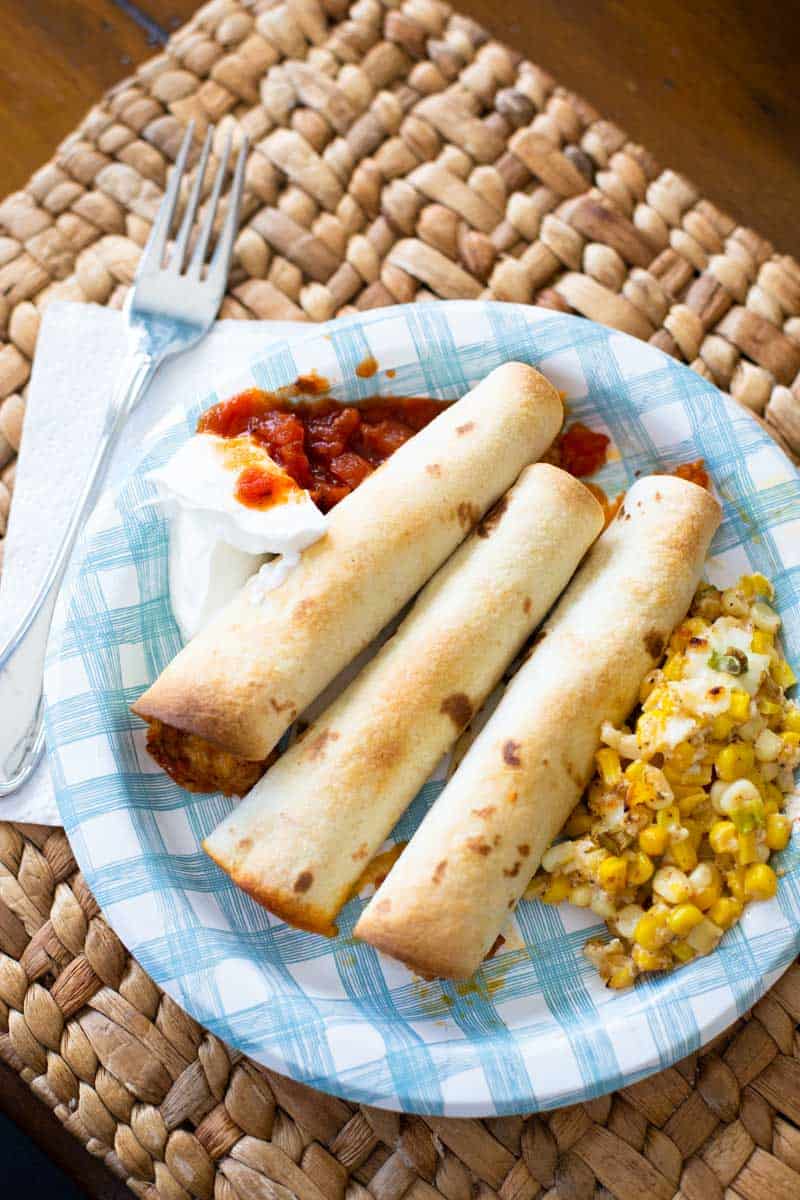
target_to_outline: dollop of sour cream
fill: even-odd
[[[171,606],[183,639],[190,640],[252,577],[251,598],[256,602],[266,591],[279,586],[297,563],[303,550],[325,534],[325,518],[306,491],[297,486],[261,445],[245,433],[236,438],[222,438],[210,433],[199,433],[184,443],[166,464],[148,475],[156,484],[170,520],[169,573]],[[237,499],[236,490],[243,463],[276,477],[275,500],[266,507],[250,507]]]

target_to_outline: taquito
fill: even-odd
[[[563,409],[556,389],[535,368],[510,362],[498,368],[413,437],[331,512],[325,536],[303,552],[302,559],[278,588],[257,594],[250,583],[184,648],[132,707],[138,715],[215,746],[224,753],[255,763],[263,761],[289,725],[422,586],[526,465],[544,453],[560,427]]]
[[[429,582],[392,638],[205,841],[204,848],[238,885],[277,915],[297,926],[322,933],[335,933],[334,921],[363,870],[447,749],[452,745],[564,587],[603,524],[603,509],[580,481],[551,465],[527,466],[517,482]]]
[[[706,552],[721,517],[718,503],[707,491],[678,477],[651,476],[633,484],[615,520],[595,544],[538,637],[532,654],[515,675],[496,709],[357,924],[356,935],[427,976],[470,977],[491,948],[534,873],[546,848],[559,832],[590,778],[603,720],[619,724],[634,707],[642,677],[660,660],[671,631],[686,612],[699,579]]]

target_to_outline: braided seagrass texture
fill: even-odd
[[[800,267],[750,230],[738,226],[589,105],[437,0],[285,0],[214,0],[131,80],[114,89],[21,192],[0,204],[0,536],[4,533],[40,314],[53,298],[121,305],[187,120],[218,123],[216,150],[227,131],[246,131],[252,140],[243,225],[223,316],[322,320],[350,310],[412,300],[485,297],[539,304],[588,316],[650,341],[693,367],[766,420],[771,433],[796,455],[800,452]],[[592,1196],[632,1200],[793,1200],[800,1195],[800,967],[794,966],[753,1011],[698,1055],[617,1095],[543,1116],[471,1121],[400,1117],[321,1095],[255,1065],[205,1032],[153,984],[106,925],[77,870],[63,831],[0,824],[0,1055],[80,1140],[147,1200],[493,1200],[588,1200]]]
[[[800,966],[794,965],[754,1010],[697,1055],[612,1096],[537,1117],[496,1118],[484,1121],[410,1117],[352,1105],[281,1077],[249,1061],[206,1032],[154,985],[106,924],[78,872],[63,830],[0,823],[0,1016],[0,1055],[83,1143],[146,1200],[495,1200],[609,1200],[796,1200],[800,1193],[800,1067],[796,1052],[800,1014]]]

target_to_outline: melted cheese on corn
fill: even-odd
[[[800,709],[784,695],[796,678],[774,643],[780,620],[765,599],[772,599],[772,585],[756,574],[721,592],[705,585],[697,592],[689,617],[674,631],[663,666],[647,675],[640,694],[641,705],[629,728],[603,727],[595,778],[564,828],[565,839],[550,847],[525,897],[556,903],[566,900],[591,909],[606,921],[612,940],[592,938],[585,951],[610,988],[628,987],[642,972],[668,969],[710,952],[750,901],[768,899],[775,893],[778,878],[769,863],[771,853],[787,846],[793,825],[782,809],[794,786],[793,772],[800,762]]]

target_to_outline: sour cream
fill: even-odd
[[[325,518],[306,491],[296,486],[260,444],[246,434],[233,439],[202,432],[191,437],[163,467],[150,473],[166,506],[170,522],[169,575],[171,607],[183,638],[189,640],[253,577],[253,599],[281,584],[304,550],[325,533]],[[236,487],[244,463],[276,477],[276,500],[266,508],[249,507],[236,499]]]

